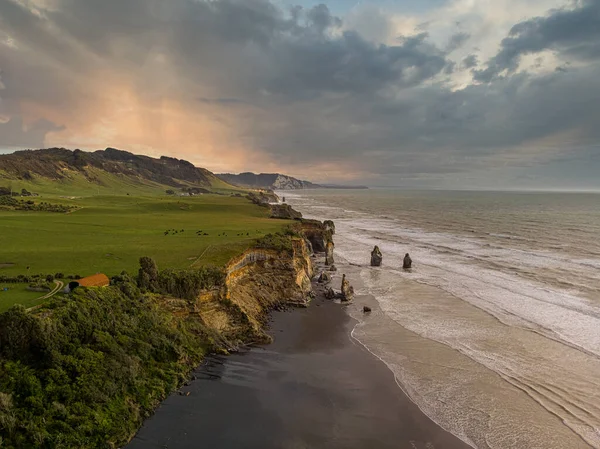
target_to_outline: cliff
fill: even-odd
[[[246,172],[245,173],[235,174],[225,173],[216,175],[221,179],[228,183],[242,187],[267,189],[276,190],[292,190],[312,188],[318,188],[319,186],[308,181],[304,181],[293,177],[277,173],[265,173],[257,174]]]
[[[369,187],[363,186],[342,185],[328,184],[316,184],[309,181],[302,180],[286,175],[278,173],[265,173],[257,174],[248,172],[237,174],[225,173],[215,175],[224,181],[234,185],[246,188],[254,188],[278,190],[321,189],[325,188],[330,189],[366,189]]]
[[[267,315],[271,309],[287,305],[306,306],[310,302],[309,294],[311,290],[311,279],[314,274],[309,249],[305,241],[300,238],[293,238],[292,243],[293,250],[292,255],[286,252],[269,249],[250,249],[230,261],[225,268],[226,272],[224,287],[220,289],[201,293],[193,305],[193,313],[197,313],[205,325],[220,335],[229,347],[244,343],[270,340],[264,331]]]

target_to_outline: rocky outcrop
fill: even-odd
[[[372,311],[370,307],[366,306],[363,307],[363,312],[366,313],[370,313]]]
[[[333,241],[329,240],[326,244],[325,253],[326,251],[325,264],[325,265],[330,266],[334,264],[334,245]]]
[[[311,246],[320,242],[331,243],[331,227],[328,231],[324,224],[315,220],[298,220],[292,229],[296,230],[296,236],[290,236],[292,248],[269,247],[249,249],[231,260],[225,268],[226,277],[223,288],[213,292],[205,292],[197,298],[195,311],[199,313],[204,323],[232,345],[239,341],[267,341],[269,338],[263,330],[270,309],[288,305],[306,306],[310,301],[312,288],[311,280],[314,276],[314,271]],[[332,280],[329,271],[323,271],[320,276],[322,284],[326,284]],[[347,296],[352,297],[351,287],[345,290]]]
[[[279,201],[279,197],[275,193],[271,191],[254,191],[248,193],[246,197],[255,204],[265,207],[269,207],[271,203],[276,203]]]
[[[302,218],[302,214],[291,207],[287,204],[270,204],[271,214],[271,218],[282,219],[298,219]]]
[[[332,235],[336,234],[335,233],[335,225],[333,221],[331,220],[325,220],[323,223],[325,231],[329,232]]]
[[[320,275],[318,281],[320,283],[327,283],[331,282],[331,275],[327,272],[323,271]]]
[[[268,249],[250,249],[230,261],[225,268],[226,275],[224,288],[201,293],[195,302],[194,311],[199,314],[206,326],[228,342],[228,346],[235,346],[238,342],[269,341],[270,337],[263,330],[268,313],[271,309],[286,305],[306,306],[310,302],[311,280],[314,274],[311,258],[304,240],[300,238],[292,238],[293,253]]]
[[[310,242],[314,252],[326,252],[326,264],[330,265],[334,263],[333,256],[334,243],[333,242],[333,235],[335,231],[335,226],[332,221],[321,222],[317,220],[307,219],[300,219],[300,227],[302,235]]]
[[[381,265],[383,257],[381,252],[378,246],[377,247],[376,245],[371,253],[371,266],[376,267],[382,266]]]
[[[347,279],[345,273],[342,278],[341,289],[341,297],[342,301],[350,301],[353,299],[354,295],[354,290]]]
[[[335,291],[330,286],[325,292],[325,298],[330,300],[335,299],[336,295]]]
[[[410,269],[412,266],[412,260],[409,255],[407,252],[403,260],[403,269]]]

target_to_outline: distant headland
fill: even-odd
[[[309,181],[299,179],[286,175],[278,173],[263,173],[257,174],[250,172],[246,172],[238,174],[224,173],[215,175],[227,183],[241,187],[266,189],[275,190],[291,190],[314,189],[369,189],[366,186],[356,185],[316,184]]]

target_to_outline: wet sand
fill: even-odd
[[[273,313],[270,331],[275,338],[275,343],[231,355],[211,357],[194,373],[197,379],[181,390],[184,395],[172,394],[145,424],[129,445],[127,449],[281,448],[432,449],[467,449],[467,445],[435,424],[408,399],[397,385],[390,370],[349,335],[356,322],[343,311],[344,306],[318,297],[309,308]]]

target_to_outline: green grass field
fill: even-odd
[[[28,283],[22,283],[13,284],[7,283],[0,283],[0,313],[3,312],[15,304],[22,304],[28,308],[34,306],[43,301],[35,301],[39,298],[45,295],[45,293],[27,291]],[[8,287],[8,291],[3,290]]]
[[[111,276],[125,270],[131,273],[137,273],[139,256],[149,256],[155,259],[160,268],[183,268],[211,264],[220,265],[253,244],[257,237],[283,229],[288,222],[268,218],[268,210],[254,205],[244,198],[221,195],[202,195],[194,197],[176,197],[157,194],[153,196],[104,195],[66,198],[61,195],[43,195],[33,200],[79,206],[80,210],[67,214],[44,212],[0,211],[0,275],[26,274],[28,266],[31,273],[53,274],[59,272],[84,276],[100,272]],[[176,235],[163,235],[169,229],[179,230]],[[210,235],[198,236],[196,230]]]

